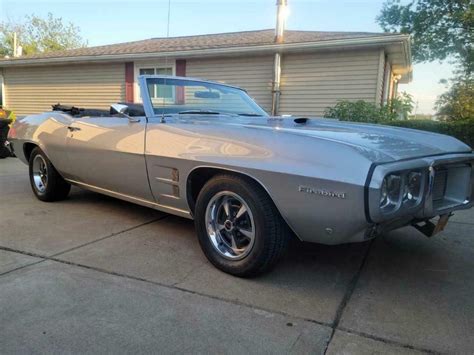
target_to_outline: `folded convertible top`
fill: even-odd
[[[52,111],[59,111],[67,113],[73,116],[110,116],[116,114],[112,109],[108,110],[89,108],[83,108],[67,105],[63,105],[59,103],[52,105]],[[131,116],[145,116],[144,108],[142,104],[126,103],[120,103],[128,106],[127,114]]]
[[[78,115],[85,110],[83,108],[79,108],[74,106],[62,105],[59,103],[52,105],[52,110],[55,111],[60,111],[64,112],[69,113],[72,115]]]

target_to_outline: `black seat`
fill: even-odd
[[[110,115],[108,110],[99,109],[91,108],[81,108],[73,106],[66,105],[62,105],[58,103],[59,104],[52,105],[53,112],[54,111],[59,111],[67,113],[75,117],[86,117],[88,116],[93,117],[100,116],[98,117],[108,116]]]

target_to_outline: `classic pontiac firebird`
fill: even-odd
[[[413,130],[366,124],[343,123],[336,120],[283,117],[271,117],[250,98],[244,90],[227,85],[187,78],[163,76],[141,76],[139,80],[143,104],[113,104],[110,111],[77,108],[55,105],[52,112],[28,116],[17,121],[9,137],[16,155],[28,166],[33,193],[43,202],[65,199],[73,185],[181,216],[194,219],[199,242],[206,257],[218,268],[230,274],[244,277],[259,274],[274,265],[285,249],[288,238],[293,234],[303,241],[331,244],[365,241],[390,230],[412,225],[428,236],[442,230],[453,211],[472,207],[474,174],[473,170],[474,156],[471,148],[452,137]],[[429,220],[439,215],[436,224]]]

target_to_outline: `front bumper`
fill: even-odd
[[[417,219],[411,216],[404,217],[399,219],[371,225],[365,232],[365,240],[371,239],[397,229],[408,226],[412,226],[422,233],[427,237],[431,237],[443,231],[453,213],[440,215],[438,219],[434,218],[426,218],[422,220]]]
[[[452,154],[428,157],[406,161],[378,165],[374,169],[366,194],[366,207],[368,221],[373,224],[386,225],[396,224],[402,222],[409,224],[413,221],[424,221],[440,215],[448,215],[454,211],[472,207],[474,202],[474,154],[470,153],[463,154]],[[406,169],[424,169],[426,180],[424,186],[423,197],[417,205],[409,208],[401,208],[388,215],[384,215],[379,208],[380,194],[380,187],[385,176],[391,172]]]

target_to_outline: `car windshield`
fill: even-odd
[[[214,114],[250,116],[267,116],[266,112],[252,100],[244,90],[224,85],[195,80],[180,79],[171,77],[146,77],[146,85],[148,89],[148,96],[155,115],[172,114],[193,114],[197,115],[202,114]]]

